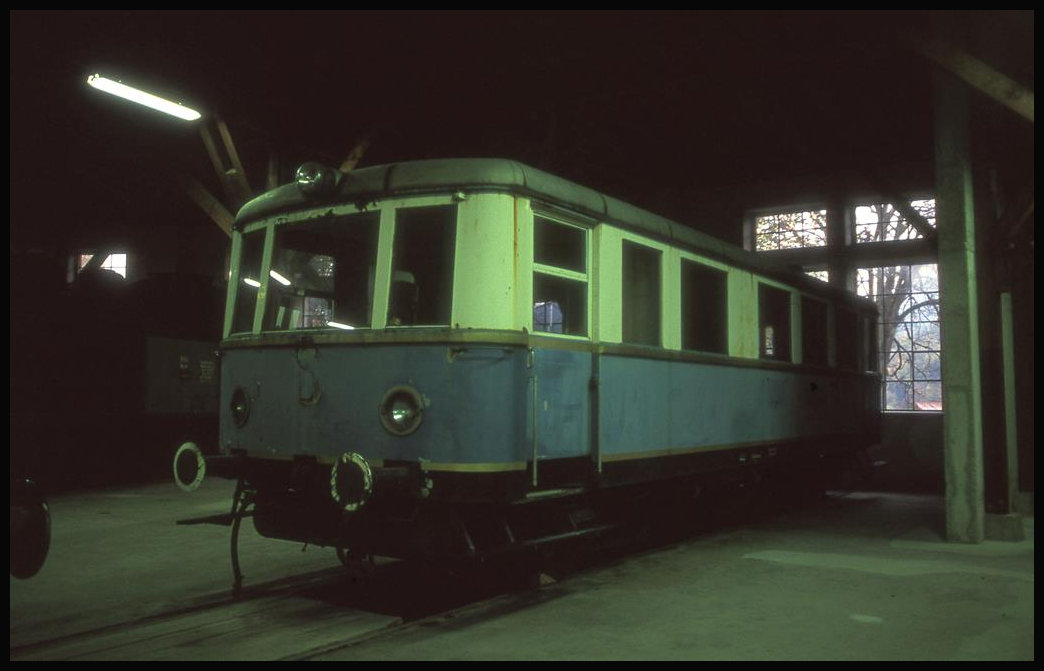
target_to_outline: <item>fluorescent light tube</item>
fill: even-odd
[[[112,80],[95,73],[87,77],[87,83],[94,88],[182,119],[188,121],[193,121],[201,118],[201,114],[195,110]]]

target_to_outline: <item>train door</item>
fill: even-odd
[[[585,465],[591,449],[590,417],[591,405],[589,388],[592,374],[591,355],[587,351],[541,348],[533,351],[532,373],[530,383],[535,412],[534,431],[534,457],[531,461],[532,486],[542,488],[552,482],[556,485],[581,477],[583,469],[577,470],[577,461]]]

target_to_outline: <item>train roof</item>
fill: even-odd
[[[339,174],[335,190],[320,199],[306,196],[296,184],[283,185],[249,201],[237,213],[235,225],[239,227],[266,217],[299,209],[348,204],[361,204],[385,198],[451,192],[476,193],[503,192],[521,195],[633,231],[732,265],[748,269],[812,293],[841,298],[864,309],[876,309],[869,300],[858,299],[852,294],[795,271],[765,255],[754,253],[592,189],[510,159],[484,158],[464,158],[409,161],[362,168]]]

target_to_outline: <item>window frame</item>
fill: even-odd
[[[806,250],[820,250],[829,246],[829,208],[823,203],[817,202],[778,208],[764,208],[748,212],[747,217],[747,226],[745,226],[747,249],[757,253],[770,252],[799,253]],[[778,246],[766,249],[758,249],[758,240],[761,235],[758,229],[758,219],[771,216],[806,214],[818,214],[823,218],[822,235],[822,244],[804,244],[794,247],[786,247]],[[772,234],[778,238],[779,230]],[[805,230],[819,230],[817,229],[801,229]]]
[[[834,338],[831,315],[831,303],[813,295],[802,293],[797,293],[797,300],[800,304],[800,324],[801,342],[800,349],[801,357],[800,364],[820,368],[832,368],[831,343]],[[822,311],[821,335],[823,340],[820,344],[823,352],[820,359],[814,362],[810,361],[808,354],[810,350],[810,323],[808,318],[810,313],[807,307],[814,304]]]
[[[652,347],[664,349],[678,349],[677,340],[680,336],[680,329],[675,328],[680,317],[677,303],[669,291],[673,284],[669,281],[673,270],[679,265],[673,262],[677,255],[672,253],[671,247],[621,229],[618,253],[620,288],[620,343],[626,345],[640,347]],[[658,341],[654,344],[631,342],[625,339],[624,330],[625,319],[624,302],[624,247],[627,243],[657,253],[659,261],[658,294],[659,308]]]
[[[535,202],[532,205],[532,222],[531,271],[529,275],[530,291],[531,298],[529,308],[526,312],[526,326],[529,331],[541,336],[588,341],[592,339],[594,323],[593,280],[594,274],[592,266],[595,255],[593,248],[594,234],[592,225],[578,217],[572,217],[546,208]],[[558,333],[551,331],[536,330],[533,315],[536,304],[535,287],[538,274],[545,277],[550,277],[580,283],[584,286],[585,317],[584,334],[568,333]],[[537,262],[536,233],[539,218],[554,224],[581,231],[584,237],[584,255],[585,273],[544,263]]]
[[[272,254],[277,227],[298,225],[323,216],[340,217],[377,211],[379,217],[371,320],[370,326],[357,329],[366,332],[387,330],[387,315],[392,276],[392,258],[394,243],[396,214],[399,210],[444,205],[457,205],[454,235],[456,240],[460,233],[461,213],[458,200],[448,194],[444,195],[386,199],[360,207],[349,204],[303,210],[290,214],[281,214],[248,224],[233,232],[228,292],[227,290],[222,338],[255,337],[265,335],[284,335],[288,333],[347,333],[337,329],[298,329],[291,331],[270,331],[262,330],[269,286]],[[253,325],[250,331],[231,331],[236,301],[239,297],[243,239],[246,235],[264,230],[259,286],[255,297]],[[446,328],[450,326],[404,325],[393,327],[397,329],[418,329]],[[451,325],[456,306],[451,295]],[[454,274],[457,261],[456,242],[454,248]]]
[[[703,354],[728,356],[730,354],[732,333],[730,328],[732,305],[730,290],[729,272],[734,269],[728,266],[700,256],[686,252],[680,252],[677,266],[678,286],[678,302],[680,310],[678,317],[678,350]],[[690,263],[710,271],[721,273],[724,306],[722,330],[724,339],[722,351],[691,349],[685,347],[685,325],[683,316],[686,310],[684,302],[684,263]]]
[[[942,365],[943,351],[941,333],[941,295],[938,284],[938,263],[906,263],[860,266],[857,272],[878,270],[882,268],[896,268],[913,275],[915,267],[933,266],[936,284],[934,290],[916,289],[910,285],[902,295],[904,302],[918,295],[934,295],[935,319],[906,319],[909,315],[899,315],[900,319],[894,323],[893,341],[898,337],[894,334],[905,325],[914,331],[916,325],[934,325],[934,337],[938,345],[934,348],[918,348],[917,335],[912,336],[908,347],[881,351],[880,344],[888,324],[879,313],[876,332],[867,334],[866,357],[878,359],[877,368],[882,373],[881,402],[882,410],[886,412],[942,412]],[[917,408],[917,384],[938,384],[938,401],[927,401],[940,404],[940,408]],[[889,408],[889,387],[898,384],[909,386],[910,408]],[[927,355],[936,357],[937,376],[917,378],[918,368],[914,361]],[[894,355],[909,357],[909,361],[902,363],[894,375],[886,375],[885,370]],[[897,377],[899,370],[910,368],[909,377]],[[878,304],[877,295],[867,293],[866,297]],[[857,288],[861,289],[863,285],[860,280]]]
[[[785,364],[796,365],[799,360],[800,352],[795,352],[796,347],[795,328],[796,323],[795,313],[798,308],[795,307],[795,290],[789,286],[763,277],[755,276],[755,291],[758,319],[758,360]],[[786,314],[787,325],[786,330],[786,357],[768,356],[765,348],[766,325],[764,321],[766,307],[762,302],[762,288],[779,292],[786,295],[786,309],[781,312]]]
[[[457,238],[460,233],[460,210],[459,203],[452,199],[443,199],[445,202],[435,204],[410,201],[409,205],[391,207],[391,238],[388,261],[387,293],[383,308],[384,329],[437,328],[449,328],[453,323],[455,301],[454,290],[459,261],[456,248]],[[388,324],[388,313],[391,309],[391,296],[392,284],[395,280],[395,250],[398,237],[399,213],[407,210],[455,206],[454,220],[450,228],[452,232],[452,240],[449,250],[453,266],[447,287],[449,304],[449,317],[445,323],[429,324]],[[377,308],[375,284],[374,311]],[[384,224],[385,215],[382,211],[382,227]],[[380,246],[377,254],[380,256]]]

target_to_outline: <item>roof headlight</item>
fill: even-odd
[[[309,198],[323,197],[333,193],[337,186],[339,173],[334,169],[317,162],[306,162],[299,167],[295,174],[295,180],[301,193]]]

